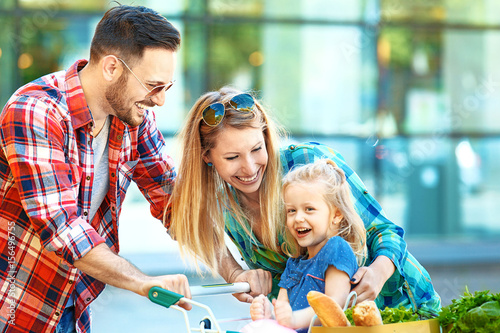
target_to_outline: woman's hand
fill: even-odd
[[[272,289],[272,277],[270,272],[261,269],[249,270],[244,270],[236,261],[229,250],[226,251],[221,260],[219,273],[227,283],[244,282],[249,283],[251,292],[247,293],[241,293],[233,294],[233,296],[242,302],[251,303],[253,298],[261,294],[268,295]]]
[[[267,295],[271,292],[272,288],[272,277],[270,272],[261,269],[251,270],[244,270],[243,269],[233,272],[228,282],[232,283],[239,282],[245,282],[249,283],[250,287],[250,293],[243,293],[233,294],[234,297],[243,302],[251,303],[256,296],[261,295]]]
[[[252,320],[270,319],[273,318],[272,308],[271,303],[267,297],[261,294],[255,298],[254,298],[250,307],[250,313]]]
[[[360,267],[353,277],[350,284],[356,285],[352,290],[357,293],[357,304],[365,300],[375,300],[385,283],[394,272],[395,271],[395,267],[392,261],[388,258],[384,256],[379,256],[370,266],[364,267]]]

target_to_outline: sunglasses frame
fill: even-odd
[[[202,119],[207,126],[214,127],[219,125],[222,121],[225,115],[225,104],[218,102],[217,103],[213,103],[208,106],[203,110],[202,115]],[[243,93],[234,96],[228,103],[231,107],[233,109],[240,112],[251,112],[256,105],[253,96],[248,93]],[[250,105],[242,105],[242,107],[238,107],[238,103],[234,100],[243,97],[241,96],[249,97],[253,103]],[[207,121],[208,113],[209,109],[215,111],[213,116],[214,120],[213,123]]]
[[[175,82],[175,80],[173,80],[165,84],[156,86],[151,89],[148,89],[142,82],[138,77],[126,63],[123,59],[122,59],[118,57],[116,58],[121,61],[125,66],[132,74],[138,82],[142,85],[144,89],[148,91],[148,94],[146,94],[145,98],[149,98],[154,96],[160,93],[164,90],[165,92],[170,89]]]

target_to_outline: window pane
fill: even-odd
[[[92,20],[77,17],[47,20],[42,24],[36,24],[31,16],[22,17],[21,31],[19,36],[21,43],[21,52],[18,62],[18,66],[21,71],[22,82],[26,83],[46,74],[66,68],[75,61],[80,58],[88,58],[91,34],[93,33],[94,26]]]
[[[490,139],[473,139],[469,140],[465,139],[459,141],[456,148],[457,161],[460,168],[460,192],[463,193],[463,227],[462,229],[465,234],[472,235],[489,236],[500,235],[500,225],[497,218],[500,214],[500,208],[498,204],[500,195],[500,184],[498,180],[500,177],[500,166],[499,159],[497,158],[500,147],[500,141],[497,137]]]
[[[14,7],[15,1],[16,0],[3,0],[1,1],[0,2],[0,9],[10,9]]]
[[[14,20],[0,16],[0,25],[2,28],[2,32],[0,35],[0,99],[1,107],[3,107],[12,93],[17,89],[17,77],[16,68],[17,70],[16,61],[16,42],[13,21]]]
[[[465,0],[422,1],[405,1],[381,0],[381,7],[382,21],[391,23],[400,22],[440,23],[480,25],[496,25],[500,24],[500,19],[497,14],[500,10],[500,4],[498,1],[480,0],[475,1]]]
[[[357,27],[345,26],[293,25],[278,26],[270,24],[265,27],[264,39],[263,91],[266,100],[273,107],[286,127],[296,134],[340,134],[369,135],[374,128],[370,124],[370,117],[374,116],[376,93],[376,75],[373,62],[374,46],[372,34]]]
[[[264,0],[208,0],[208,12],[215,15],[219,15],[258,16],[262,16],[264,4]]]
[[[222,86],[230,84],[244,90],[256,88],[260,89],[258,80],[263,58],[261,47],[261,30],[260,26],[253,24],[216,24],[210,27],[210,34],[208,47],[209,55],[207,67],[208,67],[208,89],[218,89]]]
[[[499,200],[500,186],[496,180],[499,176],[500,166],[497,159],[493,158],[500,147],[500,141],[496,139],[453,139],[428,137],[424,139],[386,139],[378,145],[378,158],[381,164],[380,185],[383,192],[380,201],[388,215],[394,222],[401,221],[409,237],[436,236],[445,237],[461,235],[473,236],[500,235],[500,228],[497,217],[500,213]]]
[[[101,13],[112,7],[119,5],[115,2],[104,0],[67,1],[55,0],[46,0],[42,1],[38,0],[19,0],[19,7],[26,9],[37,9],[49,16],[53,17],[55,13],[59,13],[62,11],[70,11],[83,12],[88,11]],[[181,14],[183,7],[183,0],[170,0],[166,1],[160,0],[147,0],[139,2],[132,0],[124,0],[118,2],[122,5],[143,6],[151,8],[165,15]]]
[[[472,134],[480,132],[491,133],[500,133],[500,126],[496,109],[500,95],[496,78],[500,76],[500,69],[496,65],[498,52],[500,48],[500,31],[480,31],[448,29],[437,30],[431,29],[383,28],[378,43],[380,86],[380,110],[386,110],[394,119],[397,125],[397,133],[425,134],[442,133],[455,133]],[[467,52],[471,48],[475,52]]]
[[[109,5],[109,1],[101,0],[72,1],[50,0],[42,1],[38,0],[19,0],[19,7],[27,9],[41,9],[42,12],[46,13],[50,16],[61,11],[65,10],[88,11],[102,11],[106,9]]]
[[[250,1],[238,0],[211,0],[209,3],[209,11],[215,15],[230,15],[260,17],[279,19],[301,19],[324,20],[341,20],[356,21],[361,20],[363,16],[376,11],[376,1],[370,0],[354,0],[350,1],[338,0],[317,0],[313,1],[307,0],[254,0]]]
[[[498,103],[500,99],[500,83],[498,79],[500,74],[500,69],[498,65],[498,56],[500,49],[500,31],[483,31],[449,30],[444,32],[442,42],[443,46],[442,69],[444,80],[444,93],[448,99],[448,103],[446,111],[449,116],[446,122],[452,132],[475,133],[500,133],[500,119],[498,115]],[[472,53],[467,50],[474,50]]]

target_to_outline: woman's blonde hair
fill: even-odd
[[[230,107],[229,101],[241,92],[230,87],[224,87],[218,91],[209,92],[200,97],[188,114],[186,122],[180,133],[182,157],[173,191],[165,216],[165,225],[170,225],[169,233],[179,244],[182,255],[188,254],[208,267],[214,275],[218,272],[220,259],[226,250],[224,235],[225,229],[225,214],[232,214],[248,235],[252,238],[247,214],[233,197],[230,187],[219,175],[213,166],[208,166],[203,159],[216,145],[218,136],[228,127],[239,129],[258,128],[262,129],[268,156],[268,162],[259,191],[262,244],[273,251],[282,252],[278,240],[278,234],[284,232],[281,190],[281,180],[282,176],[279,152],[279,145],[281,132],[266,113],[262,105],[254,98],[255,106],[252,112],[241,112]],[[202,120],[202,113],[205,108],[214,103],[222,103],[225,107],[225,114],[221,122],[215,126],[209,126]]]
[[[362,220],[355,210],[351,198],[351,191],[344,172],[331,159],[320,159],[313,163],[304,165],[296,168],[291,171],[284,177],[283,186],[283,194],[290,185],[299,183],[306,184],[316,183],[322,185],[324,200],[332,212],[336,207],[342,213],[343,217],[339,224],[338,236],[340,236],[349,243],[355,254],[359,265],[363,265],[366,258],[366,231]],[[285,238],[285,242],[283,246],[284,252],[290,256],[295,257],[306,254],[307,249],[301,247],[286,227]]]

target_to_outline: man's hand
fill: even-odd
[[[144,282],[140,290],[140,294],[147,297],[150,289],[155,286],[157,286],[184,296],[186,298],[191,299],[191,292],[189,286],[188,280],[186,276],[181,274],[174,275],[167,275],[151,277]],[[190,303],[180,302],[175,304],[187,310],[191,310],[192,306]]]
[[[155,277],[146,275],[125,259],[112,252],[106,244],[103,243],[96,246],[82,257],[74,262],[74,266],[83,272],[107,284],[134,292],[142,296],[147,296],[150,289],[155,285],[182,295],[187,298],[191,298],[191,295],[188,282],[187,277],[183,275],[167,275]],[[192,305],[181,302],[179,305],[187,310],[191,309]]]
[[[272,277],[270,272],[261,269],[251,270],[245,270],[241,269],[241,270],[234,271],[230,278],[230,283],[241,282],[245,282],[249,283],[251,289],[249,293],[241,293],[233,294],[233,296],[242,302],[251,303],[256,296],[261,295],[267,295],[271,292],[272,288]]]

